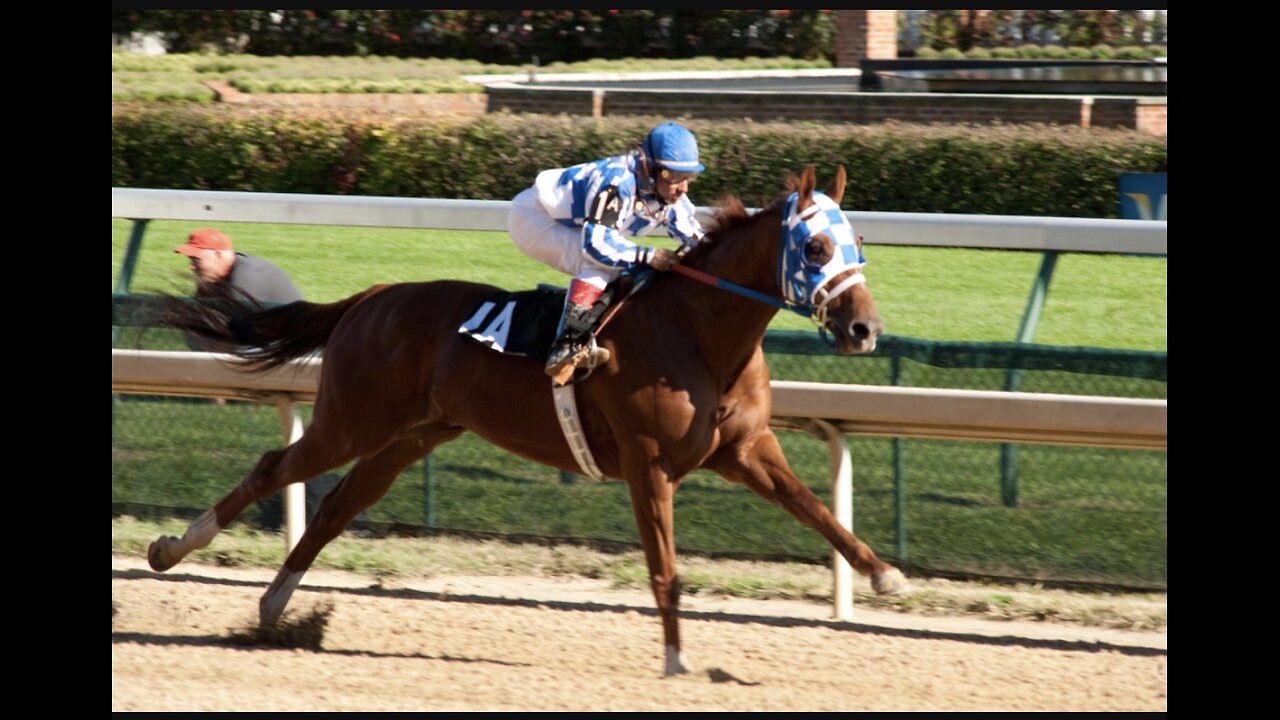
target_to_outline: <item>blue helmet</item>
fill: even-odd
[[[699,156],[697,142],[693,134],[686,128],[674,122],[667,122],[653,128],[644,139],[642,146],[645,156],[655,165],[679,172],[701,172],[706,169],[699,161]]]

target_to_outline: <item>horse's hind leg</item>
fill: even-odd
[[[297,546],[290,554],[274,580],[260,601],[260,625],[270,626],[278,620],[306,571],[323,548],[344,530],[356,515],[379,500],[405,468],[429,453],[437,446],[455,438],[463,432],[463,428],[434,426],[415,431],[395,441],[376,454],[361,459],[324,499]]]
[[[742,483],[756,493],[787,511],[803,524],[813,528],[844,556],[855,570],[871,577],[874,590],[881,595],[902,594],[909,591],[909,585],[900,571],[879,559],[868,546],[839,524],[826,506],[791,470],[773,432],[766,429],[741,442],[721,448],[705,463],[705,467],[713,470],[731,481]]]
[[[346,463],[356,456],[347,443],[335,442],[314,425],[297,443],[283,449],[265,453],[254,468],[238,486],[192,523],[181,538],[170,536],[160,537],[149,546],[148,561],[153,569],[162,572],[172,567],[193,551],[207,546],[220,530],[226,527],[250,504],[268,497],[290,483],[301,482]]]

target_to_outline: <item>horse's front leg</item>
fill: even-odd
[[[791,470],[773,432],[766,428],[751,434],[740,441],[722,447],[703,465],[730,480],[743,484],[761,496],[784,509],[802,523],[813,528],[844,556],[855,570],[871,577],[873,589],[880,595],[904,594],[910,590],[909,584],[899,570],[880,560],[868,546],[839,524],[826,506]]]
[[[676,485],[668,464],[663,458],[651,458],[641,464],[643,468],[627,475],[627,480],[636,521],[649,572],[651,586],[663,625],[665,652],[664,674],[668,676],[690,672],[681,650],[678,622],[678,610],[680,595],[680,584],[676,569],[676,555],[674,537],[673,496]]]

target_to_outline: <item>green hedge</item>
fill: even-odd
[[[513,9],[287,10],[125,10],[112,10],[112,36],[128,36],[134,32],[158,33],[170,53],[204,50],[269,56],[330,55],[469,58],[498,63],[571,62],[600,57],[686,58],[699,56],[738,57],[787,55],[812,59],[833,57],[836,20],[832,10],[517,10]]]
[[[219,107],[154,108],[121,104],[112,112],[112,186],[508,200],[529,184],[540,170],[625,152],[662,118],[613,118],[603,121],[577,117],[492,115],[468,122],[345,113],[252,111]],[[830,178],[838,161],[850,172],[844,207],[854,210],[1115,217],[1118,210],[1117,178],[1121,172],[1167,172],[1167,139],[1130,132],[1050,126],[985,127],[688,121],[698,137],[707,171],[694,188],[694,201],[704,205],[729,192],[753,206],[765,203],[781,189],[780,177],[816,163],[819,178]]]

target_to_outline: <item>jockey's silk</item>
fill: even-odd
[[[687,196],[682,195],[674,204],[666,205],[653,193],[639,191],[636,181],[636,155],[628,154],[564,168],[545,170],[537,176],[534,185],[538,200],[554,219],[565,226],[582,228],[582,249],[594,261],[607,267],[626,267],[637,260],[637,245],[627,239],[651,227],[664,226],[671,237],[683,244],[694,245],[703,238],[704,232],[694,215],[695,208]],[[618,202],[616,226],[600,224],[587,217],[599,194],[607,191],[611,186],[616,188]]]
[[[858,245],[853,228],[839,206],[825,194],[817,191],[812,194],[814,205],[797,214],[798,194],[794,193],[789,197],[784,208],[784,228],[783,249],[779,257],[779,284],[787,301],[802,307],[812,306],[819,289],[846,270],[864,266],[866,261]],[[831,260],[820,266],[807,260],[804,251],[808,239],[824,233],[833,240],[834,250]]]

